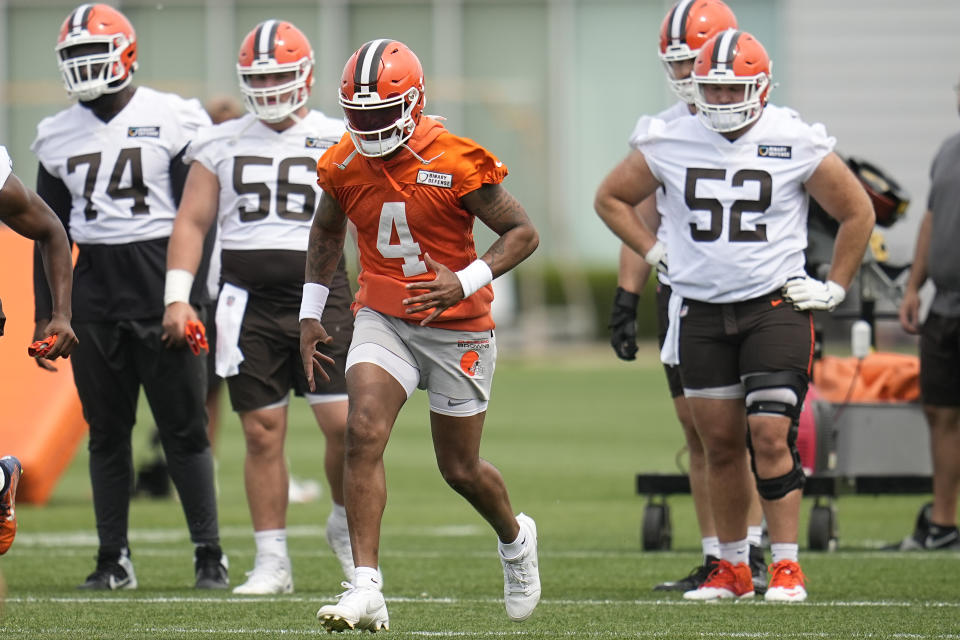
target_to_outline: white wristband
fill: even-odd
[[[184,269],[171,269],[166,271],[164,295],[164,305],[165,307],[174,302],[182,302],[189,303],[192,288],[195,275]]]
[[[468,297],[483,287],[492,282],[493,278],[492,271],[487,263],[481,259],[476,259],[465,268],[455,272],[461,284],[464,294],[464,299]]]
[[[323,312],[330,291],[328,287],[318,283],[306,282],[303,287],[303,292],[299,317],[299,321],[308,318],[312,318],[321,321]]]

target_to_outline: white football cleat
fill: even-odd
[[[255,559],[255,565],[253,570],[247,573],[247,580],[233,589],[233,594],[248,595],[262,595],[285,594],[293,593],[292,571],[289,558],[275,555],[258,555]]]
[[[523,538],[524,549],[517,558],[507,559],[498,551],[504,573],[504,596],[505,606],[509,619],[518,622],[525,620],[532,614],[540,599],[541,589],[538,566],[538,548],[536,524],[533,519],[521,512],[516,518]]]
[[[328,632],[341,632],[347,630],[364,630],[373,633],[382,630],[389,631],[389,617],[382,593],[378,589],[363,587],[359,588],[346,581],[341,585],[348,590],[340,595],[337,604],[325,605],[318,610],[317,615],[318,620]]]

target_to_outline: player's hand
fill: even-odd
[[[659,273],[667,274],[668,270],[667,248],[659,239],[652,248],[644,255],[644,259],[647,263],[656,268]]]
[[[905,292],[903,299],[899,308],[899,320],[902,327],[907,333],[916,334],[919,332],[919,313],[920,303],[918,291],[909,287]]]
[[[638,349],[636,338],[637,337],[636,314],[639,295],[628,291],[618,286],[614,297],[610,320],[608,326],[611,331],[611,344],[616,354],[620,359],[628,361],[635,360],[635,356]]]
[[[163,331],[161,337],[162,342],[169,348],[183,347],[185,343],[185,331],[187,322],[194,321],[199,321],[196,311],[190,303],[182,302],[171,302],[165,309],[162,322]]]
[[[798,310],[822,310],[833,311],[843,300],[845,296],[845,289],[837,283],[829,280],[825,282],[806,276],[789,279],[782,289],[782,293],[785,300],[790,303]]]
[[[62,316],[56,315],[49,320],[38,320],[35,325],[35,329],[33,337],[34,344],[45,342],[45,339],[51,336],[56,336],[55,340],[50,345],[48,349],[43,349],[41,353],[34,357],[37,366],[45,370],[54,372],[59,369],[51,362],[59,357],[67,358],[79,342],[68,320]]]
[[[305,374],[310,392],[316,392],[316,386],[315,376],[317,372],[324,381],[329,381],[330,377],[323,368],[323,364],[333,365],[335,361],[330,357],[317,351],[318,344],[329,344],[334,340],[327,333],[319,321],[314,318],[305,318],[300,321],[300,352]]]
[[[416,282],[405,285],[408,290],[426,290],[426,293],[404,299],[402,303],[407,314],[413,314],[432,309],[434,310],[418,324],[424,326],[441,315],[443,311],[464,299],[464,292],[460,280],[455,273],[445,266],[433,260],[428,253],[424,253],[424,260],[429,270],[436,272],[436,278],[431,281]]]

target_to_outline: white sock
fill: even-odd
[[[798,560],[798,543],[771,543],[771,547],[772,563],[775,564],[783,560],[789,560],[795,562]]]
[[[759,547],[762,543],[762,526],[748,526],[747,533],[747,540],[750,545]]]
[[[523,529],[521,528],[516,539],[508,544],[498,540],[498,545],[500,553],[504,559],[510,560],[518,557],[523,551],[525,544],[525,535]]]
[[[332,509],[328,517],[327,522],[328,528],[332,528],[340,530],[347,530],[348,528],[345,506],[334,502],[332,505]]]
[[[734,565],[746,562],[749,556],[749,545],[746,539],[726,543],[720,542],[719,545],[720,558],[729,562]]]
[[[711,556],[716,558],[720,557],[719,540],[717,536],[709,536],[701,539],[702,550],[704,557]]]
[[[286,528],[278,529],[255,531],[254,536],[257,551],[257,555],[272,555],[285,558],[288,557]]]
[[[0,496],[2,496],[5,492],[7,485],[8,478],[7,477],[7,473],[4,469],[0,474]]]
[[[355,569],[354,587],[361,588],[372,588],[380,591],[382,587],[382,583],[380,577],[378,569],[364,566],[360,566]]]

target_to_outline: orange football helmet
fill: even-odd
[[[358,152],[366,157],[378,157],[388,155],[409,139],[419,121],[425,102],[423,72],[419,59],[407,46],[397,40],[377,39],[366,43],[349,58],[344,68],[341,80],[339,102],[344,111],[346,127]]]
[[[772,63],[762,44],[746,31],[727,30],[711,38],[701,49],[695,61],[692,76],[695,87],[695,102],[701,122],[709,129],[719,132],[735,131],[746,126],[759,118],[766,103],[770,89]],[[742,99],[735,103],[717,104],[707,101],[705,92],[708,85],[741,85],[743,89]]]
[[[247,110],[258,118],[267,122],[282,122],[307,102],[313,82],[314,55],[308,39],[296,26],[286,21],[266,20],[258,25],[246,35],[239,50],[237,69],[240,89]],[[286,74],[272,82],[267,76]]]
[[[104,94],[118,92],[129,84],[137,67],[136,34],[129,20],[119,11],[105,4],[82,4],[72,11],[62,24],[55,50],[58,58],[58,65],[68,96],[84,101],[90,101]]]
[[[722,0],[680,0],[666,15],[660,29],[659,56],[664,65],[668,81],[672,90],[678,98],[689,104],[694,104],[694,89],[692,79],[688,76],[684,78],[676,78],[670,63],[694,59],[706,41],[721,31],[737,28],[737,20],[732,10]]]

